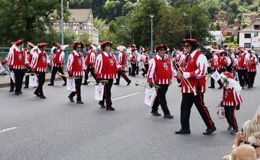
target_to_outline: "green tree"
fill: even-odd
[[[77,40],[82,42],[85,43],[89,43],[90,42],[89,37],[89,33],[87,32],[81,32],[83,33],[79,33],[77,36]]]
[[[60,13],[60,1],[46,0],[22,0],[16,1],[4,0],[0,0],[0,29],[1,27],[0,34],[0,43],[8,44],[12,41],[19,39],[23,39],[33,41],[44,41],[47,34],[52,34],[52,27],[54,22],[61,18],[58,14],[54,14],[54,11],[59,11],[56,13]],[[67,13],[66,8],[64,13]]]

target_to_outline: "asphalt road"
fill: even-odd
[[[191,135],[175,135],[174,131],[180,128],[180,103],[181,99],[180,88],[177,87],[176,80],[170,87],[167,94],[168,104],[171,112],[174,116],[174,119],[170,120],[159,117],[154,117],[150,115],[150,108],[144,105],[144,87],[136,87],[133,83],[128,87],[123,79],[120,86],[113,86],[112,91],[113,105],[116,109],[115,113],[100,109],[94,99],[94,85],[82,86],[82,99],[86,104],[80,105],[70,103],[67,97],[69,93],[61,86],[63,82],[56,82],[54,87],[50,87],[45,84],[44,91],[47,98],[44,100],[36,98],[33,94],[34,89],[23,90],[23,96],[16,96],[8,92],[9,88],[1,88],[0,91],[0,159],[3,160],[134,160],[220,160],[222,156],[230,152],[234,136],[230,134],[226,131],[227,125],[226,121],[218,119],[216,107],[220,100],[222,90],[216,89],[209,89],[205,95],[205,103],[208,108],[217,128],[216,134],[209,136],[201,134],[206,128],[195,106],[193,106],[191,117]],[[243,122],[253,117],[260,103],[260,76],[257,76],[255,88],[248,90],[243,90],[242,95],[244,102],[237,114],[238,126],[242,126]],[[138,76],[137,78],[131,78],[133,82],[146,80]]]

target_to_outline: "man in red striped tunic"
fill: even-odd
[[[111,50],[111,48],[112,42],[108,41],[104,41],[104,42],[100,44],[103,52],[98,55],[96,60],[95,67],[95,72],[99,80],[106,80],[107,82],[104,87],[105,87],[104,92],[103,100],[99,102],[99,105],[101,105],[101,108],[105,108],[104,101],[105,99],[106,101],[106,108],[108,111],[112,111],[116,110],[112,107],[111,93],[111,89],[113,84],[113,80],[117,78],[117,65],[115,56],[110,52]]]
[[[83,73],[86,69],[84,61],[84,57],[81,51],[83,48],[83,43],[81,42],[75,42],[73,46],[73,50],[69,56],[67,66],[67,70],[70,77],[74,77],[75,79],[75,81],[76,91],[71,92],[69,96],[68,97],[72,103],[73,102],[74,102],[73,98],[76,94],[77,96],[77,104],[84,104],[81,99],[81,89],[82,79]]]
[[[51,64],[49,64],[49,59],[47,53],[46,54],[46,49],[47,43],[40,43],[36,45],[39,46],[37,47],[39,48],[34,50],[35,53],[33,57],[32,64],[32,71],[35,71],[38,78],[38,83],[39,83],[37,88],[34,93],[36,96],[41,98],[42,99],[46,99],[46,98],[43,92],[43,86],[45,82],[45,75],[47,70],[47,66]]]
[[[9,65],[12,69],[14,71],[15,77],[15,94],[18,95],[22,94],[21,90],[22,86],[23,78],[25,74],[25,69],[29,64],[26,58],[26,54],[23,49],[23,40],[18,40],[18,41],[11,43],[14,45],[10,48],[9,55]]]
[[[33,57],[33,48],[36,46],[31,42],[27,42],[27,50],[25,50],[27,60],[29,64],[31,64]],[[25,87],[23,88],[28,88],[29,86],[29,76],[30,76],[29,74],[31,71],[30,67],[26,72],[27,72],[25,75]]]
[[[60,74],[64,75],[63,66],[64,68],[65,60],[65,54],[63,49],[61,49],[61,44],[56,42],[55,45],[56,48],[53,50],[52,61],[52,67],[50,83],[49,82],[48,86],[54,86],[54,82],[55,78],[57,72],[62,73]],[[64,86],[66,86],[66,77],[62,76],[62,78],[64,81],[63,87]]]
[[[185,49],[188,54],[187,54],[183,70],[182,81],[182,86],[181,90],[182,94],[181,111],[181,129],[175,132],[177,134],[190,134],[190,125],[189,123],[191,108],[194,103],[207,127],[206,131],[202,134],[207,135],[212,134],[216,129],[214,123],[211,118],[209,112],[207,108],[204,104],[204,94],[206,90],[206,81],[207,63],[207,59],[205,55],[200,51],[197,40],[193,39],[184,39],[183,41],[185,44]]]
[[[166,94],[173,75],[177,77],[177,72],[173,69],[173,65],[171,60],[169,56],[166,56],[167,45],[162,44],[155,47],[157,54],[154,58],[150,60],[150,62],[148,72],[148,82],[150,86],[154,86],[154,84],[158,86],[157,93],[154,103],[152,107],[152,111],[151,112],[153,116],[158,116],[162,115],[158,112],[158,108],[160,104],[164,114],[164,118],[171,119],[173,118],[168,108],[166,98]]]
[[[249,49],[250,56],[248,62],[247,67],[249,82],[248,88],[252,88],[254,84],[256,74],[257,70],[257,66],[258,62],[256,55],[251,51]]]

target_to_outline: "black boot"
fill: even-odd
[[[191,134],[190,129],[181,129],[177,131],[175,131],[175,134],[190,134],[190,132]]]

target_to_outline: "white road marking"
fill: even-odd
[[[8,128],[0,130],[0,133],[8,132],[8,131],[16,129],[18,127],[11,127],[13,128]]]
[[[117,98],[111,99],[114,101],[122,99],[136,95],[140,94],[140,92],[137,92],[135,93],[123,96]]]

